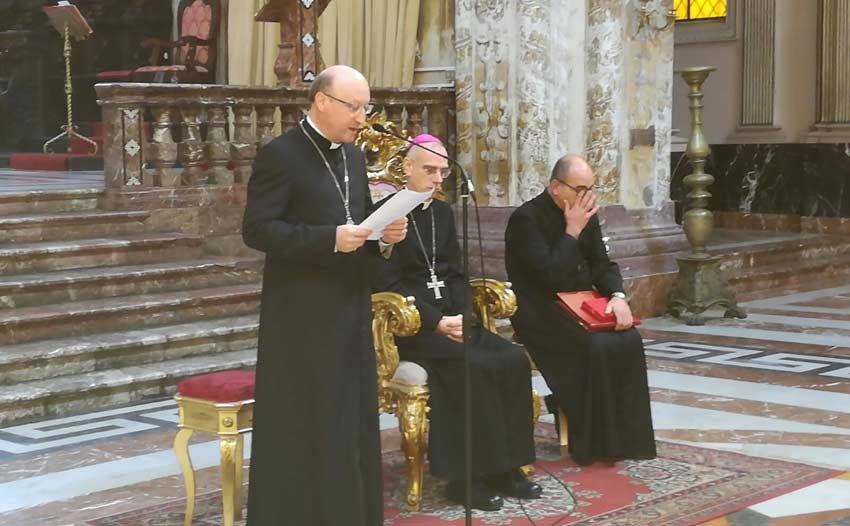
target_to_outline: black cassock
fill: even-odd
[[[555,304],[555,292],[597,289],[603,296],[624,290],[618,265],[608,259],[597,216],[593,216],[577,240],[566,234],[564,215],[545,190],[538,196],[522,205],[511,215],[505,235],[506,268],[517,297],[518,309],[511,322],[520,340],[527,348],[556,397],[568,420],[569,449],[574,459],[583,464],[598,460],[609,460],[651,458],[656,454],[647,381],[645,356],[641,337],[636,329],[595,333],[586,332]]]
[[[379,260],[385,271],[376,273],[376,290],[389,290],[415,297],[415,304],[420,313],[422,325],[417,336],[396,338],[401,359],[418,363],[428,371],[430,392],[429,471],[436,476],[451,479],[462,479],[464,467],[464,382],[462,345],[434,331],[441,317],[462,314],[464,291],[469,294],[469,284],[462,272],[461,255],[451,206],[435,199],[424,209],[420,207],[410,213],[407,238],[395,246],[388,261]],[[523,350],[475,323],[471,329],[470,356],[472,396],[472,452],[473,474],[504,472],[533,462],[535,458],[533,435],[530,366]],[[428,265],[414,229],[414,219],[430,260],[432,256],[432,212],[436,231],[436,276],[447,285],[441,289],[442,299],[436,299],[434,292],[425,285],[431,280]]]
[[[259,150],[248,187],[248,200],[243,223],[243,236],[247,245],[266,253],[261,307],[247,526],[309,525],[314,526],[378,526],[382,524],[382,496],[375,358],[371,330],[370,250],[378,250],[373,241],[353,253],[334,253],[336,226],[347,222],[342,200],[316,149],[298,125]],[[363,156],[356,146],[345,144],[350,178],[350,203],[353,220],[359,224],[372,208]],[[342,149],[331,149],[329,143],[304,121],[305,127],[332,164],[344,193]]]

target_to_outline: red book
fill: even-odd
[[[600,332],[614,329],[616,325],[615,315],[603,313],[609,300],[593,290],[590,291],[562,292],[556,293],[558,306],[572,317],[586,330],[592,332]],[[634,318],[634,325],[640,325],[640,319]]]
[[[616,319],[613,313],[605,313],[609,299],[604,297],[594,297],[596,298],[584,300],[581,305],[582,310],[587,313],[596,320],[602,322],[616,322]]]

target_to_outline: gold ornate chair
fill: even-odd
[[[393,292],[373,293],[373,332],[378,368],[379,411],[398,416],[402,447],[407,463],[408,484],[406,501],[409,510],[416,511],[420,508],[426,442],[428,403],[430,392],[427,384],[428,376],[424,368],[414,362],[400,361],[393,336],[411,336],[418,332],[421,322],[412,298],[405,298]],[[366,155],[372,197],[375,202],[400,189],[406,183],[401,161],[409,145],[407,141],[375,132],[370,125],[380,123],[389,130],[406,137],[407,133],[386,120],[379,114],[372,114],[354,141]],[[471,280],[474,310],[484,326],[495,332],[496,320],[509,318],[516,311],[516,298],[508,283],[490,279]],[[539,418],[539,399],[534,392],[534,419]],[[442,198],[442,191],[435,197]]]

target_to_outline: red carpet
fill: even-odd
[[[544,499],[519,502],[509,498],[501,512],[475,512],[473,523],[478,526],[685,526],[693,526],[837,475],[837,472],[795,463],[750,457],[734,453],[659,442],[659,458],[651,461],[623,462],[611,468],[601,465],[581,468],[562,458],[554,439],[549,436],[538,440],[535,480],[545,487]],[[426,475],[422,511],[415,513],[404,512],[404,466],[402,454],[393,452],[384,455],[385,485],[385,526],[451,526],[464,524],[463,508],[446,501],[443,496],[443,484]],[[170,503],[88,521],[90,526],[182,526],[184,500],[176,499]],[[197,526],[221,525],[220,492],[198,497],[193,523]],[[543,431],[550,436],[553,430],[549,427]]]
[[[77,137],[72,137],[70,141],[71,153],[52,153],[30,152],[13,154],[9,161],[9,167],[18,170],[41,171],[66,171],[72,168],[69,163],[69,159],[78,159],[102,157],[103,153],[103,126],[101,122],[96,122],[93,127],[91,139],[97,144],[97,153],[92,156],[92,145]],[[54,146],[59,150],[64,150],[65,142],[60,141]],[[149,130],[146,125],[145,131]]]
[[[10,156],[9,164],[10,168],[18,170],[42,171],[66,171],[69,158],[77,155],[71,154],[20,153],[16,153]]]

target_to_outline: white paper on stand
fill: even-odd
[[[405,216],[412,210],[432,196],[433,192],[429,191],[425,192],[417,192],[406,189],[402,189],[396,193],[379,208],[363,221],[359,226],[373,230],[368,239],[371,240],[378,240],[383,229],[390,223]]]

